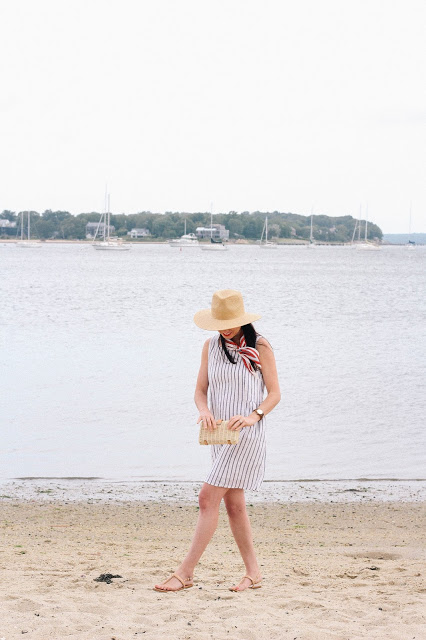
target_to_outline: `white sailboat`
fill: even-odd
[[[210,230],[211,232],[210,243],[206,244],[200,244],[201,249],[204,251],[223,251],[228,250],[228,246],[220,239],[213,239],[213,205],[211,205],[211,223]]]
[[[169,246],[178,248],[185,247],[185,248],[190,247],[200,247],[199,242],[196,235],[193,233],[186,234],[186,220],[185,218],[184,225],[184,235],[177,239],[174,239],[169,242]]]
[[[355,249],[356,245],[355,237],[357,229],[358,229],[358,240],[360,240],[360,218],[359,220],[355,219],[355,223],[352,237],[351,242],[351,247]]]
[[[97,250],[104,250],[125,251],[130,250],[131,246],[128,244],[123,243],[121,238],[110,236],[110,219],[111,215],[110,210],[110,195],[106,193],[105,196],[105,210],[101,215],[92,245]],[[102,220],[104,221],[103,230],[103,240],[96,241]]]
[[[368,241],[367,236],[367,232],[368,222],[367,218],[368,210],[366,211],[365,230],[365,237],[363,242],[359,242],[356,246],[356,249],[359,250],[376,251],[380,250],[380,246],[378,244],[371,242]],[[359,237],[360,235],[360,226],[359,228]]]
[[[276,249],[277,247],[277,243],[272,242],[268,240],[268,219],[266,215],[265,220],[265,222],[263,228],[259,246],[264,249]],[[263,237],[265,233],[265,238],[263,241]]]
[[[21,236],[19,241],[17,241],[17,246],[24,248],[39,248],[43,245],[39,242],[31,241],[30,226],[30,210],[26,213],[28,214],[27,235],[27,239],[25,239],[24,235],[24,213],[26,212],[21,212]]]
[[[313,217],[312,208],[311,210],[311,217],[310,230],[310,234],[309,243],[305,246],[308,248],[313,248],[317,246],[313,236]]]

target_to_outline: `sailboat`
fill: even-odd
[[[356,246],[355,237],[357,229],[358,229],[358,240],[360,240],[360,219],[355,219],[355,223],[352,237],[350,245],[353,248],[357,247]]]
[[[110,195],[106,193],[105,196],[105,210],[101,215],[92,245],[97,250],[106,250],[125,251],[130,250],[131,246],[128,244],[124,244],[121,238],[110,236],[110,219],[111,215],[110,210]],[[103,240],[96,241],[102,220],[104,222],[103,229]]]
[[[311,215],[310,232],[309,243],[305,246],[308,248],[312,248],[317,246],[317,244],[315,242],[313,235],[313,217],[312,208],[311,211]]]
[[[24,248],[39,248],[43,245],[39,242],[31,241],[30,230],[30,210],[26,213],[28,214],[27,235],[27,239],[24,238],[24,213],[26,212],[21,212],[21,237],[19,241],[16,242],[17,246]]]
[[[186,231],[186,218],[184,224],[184,234],[180,238],[171,240],[168,244],[172,247],[199,247],[199,243],[197,238],[195,234],[191,233],[187,234]]]
[[[223,240],[219,239],[213,239],[213,205],[211,205],[211,224],[210,228],[211,234],[210,239],[210,243],[206,244],[201,244],[200,246],[202,250],[207,251],[205,250],[212,251],[223,251],[228,250],[228,246],[224,244]]]
[[[277,247],[277,243],[272,242],[268,240],[268,219],[266,215],[265,220],[260,241],[260,248],[269,249],[276,249]],[[265,233],[265,238],[263,241],[263,237]]]
[[[407,249],[411,250],[415,249],[417,243],[413,240],[411,240],[412,212],[412,206],[410,201],[409,220],[409,236],[407,244],[405,246]]]
[[[359,250],[377,251],[380,250],[380,246],[378,244],[371,242],[368,241],[367,236],[367,230],[368,224],[367,215],[368,211],[366,211],[365,230],[365,235],[364,242],[361,242],[356,245],[356,249]],[[359,236],[360,234],[360,226],[359,228]]]

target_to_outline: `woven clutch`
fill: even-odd
[[[217,428],[213,431],[204,428],[202,421],[201,423],[199,437],[199,444],[204,445],[229,444],[237,444],[239,439],[239,431],[228,429],[228,420],[217,420],[216,422]]]

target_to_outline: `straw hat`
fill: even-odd
[[[255,321],[262,317],[258,314],[246,313],[245,310],[242,295],[239,291],[228,289],[216,291],[213,295],[211,305],[211,309],[204,309],[196,313],[194,317],[194,321],[197,326],[203,329],[210,330],[225,330],[245,325]]]

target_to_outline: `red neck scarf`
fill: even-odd
[[[254,375],[256,371],[252,364],[252,362],[256,365],[258,369],[261,369],[260,359],[258,350],[254,348],[246,346],[246,342],[245,337],[246,336],[242,335],[238,346],[234,341],[225,339],[226,345],[229,351],[235,351],[240,354],[244,364],[249,371]]]

